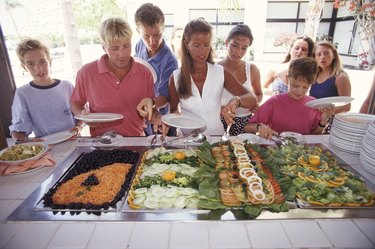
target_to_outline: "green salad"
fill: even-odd
[[[30,145],[24,144],[20,144],[18,145],[14,145],[10,147],[1,153],[0,158],[0,160],[5,161],[17,161],[31,158],[38,155],[43,151],[44,147],[42,144],[34,144]]]

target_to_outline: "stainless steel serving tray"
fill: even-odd
[[[344,161],[335,153],[324,145],[322,144],[308,144],[308,146],[315,146],[319,147],[324,151],[329,151],[337,160],[338,165],[342,168],[354,174],[355,175],[360,177],[365,181],[367,188],[375,192],[375,183],[368,181],[355,169],[349,165]],[[301,200],[297,198],[296,201],[297,206],[302,209],[359,209],[357,208],[366,209],[371,209],[374,213],[375,211],[375,203],[369,206],[353,207],[355,206],[325,206],[313,205],[303,200]]]
[[[77,147],[65,160],[60,163],[49,177],[7,218],[7,221],[106,221],[183,221],[216,220],[250,220],[254,219],[248,216],[241,210],[232,209],[228,210],[153,210],[135,211],[127,208],[125,199],[121,201],[121,204],[115,209],[105,212],[100,212],[100,215],[88,214],[83,210],[78,214],[71,215],[68,211],[78,211],[76,210],[63,210],[63,213],[59,212],[54,214],[54,210],[42,208],[40,202],[45,194],[64,174],[69,168],[81,155],[94,150],[96,148],[88,147]],[[311,208],[306,207],[291,209],[287,212],[275,213],[264,211],[255,219],[301,219],[324,218],[375,218],[375,209],[371,207],[341,208],[321,208],[315,207]],[[138,146],[127,146],[123,147],[114,147],[117,149],[124,149],[136,151],[140,153],[140,160],[143,154],[150,147]],[[375,191],[375,186],[373,183],[366,181],[370,189]],[[358,175],[360,174],[349,166],[348,169]],[[335,155],[338,159],[342,161],[340,158]],[[114,148],[104,148],[107,149],[114,149]]]
[[[80,156],[75,161],[62,175],[49,190],[49,194],[46,193],[43,198],[39,200],[33,211],[40,211],[65,212],[70,212],[72,215],[80,212],[86,212],[98,214],[109,212],[116,212],[120,211],[125,202],[127,194],[134,176],[141,155],[138,151],[130,150],[100,150],[89,151],[88,153],[82,152]],[[77,175],[93,170],[101,168],[100,167],[117,162],[118,163],[127,163],[133,165],[128,172],[119,194],[123,195],[121,199],[115,198],[112,205],[109,205],[105,208],[99,206],[91,205],[90,209],[82,204],[82,208],[77,209],[76,205],[61,207],[63,205],[53,205],[52,197],[59,185]]]

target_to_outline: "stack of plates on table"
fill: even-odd
[[[363,168],[367,171],[375,175],[375,120],[373,121],[372,121],[368,127],[367,131],[363,140],[363,143],[360,152],[360,163]]]
[[[375,115],[355,113],[343,113],[335,115],[331,129],[330,134],[329,141],[330,145],[339,150],[354,154],[359,154],[362,146],[362,143],[368,127],[371,121],[375,120]]]

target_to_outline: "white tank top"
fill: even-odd
[[[243,85],[245,88],[252,92],[253,91],[251,83],[251,71],[250,69],[251,63],[248,61],[245,62],[246,79]],[[225,89],[224,88],[222,99],[222,105],[226,105],[233,97],[233,96],[230,92]],[[250,115],[251,113],[249,109],[239,107],[239,108],[236,109],[236,117],[242,117]]]
[[[207,125],[207,129],[204,133],[208,135],[223,135],[224,129],[220,119],[221,104],[221,100],[224,87],[224,70],[222,66],[214,64],[207,63],[208,68],[207,71],[207,75],[205,81],[203,85],[202,93],[202,97],[201,97],[198,89],[192,79],[192,94],[189,98],[185,99],[180,98],[180,103],[181,113],[190,114],[194,114],[205,120]],[[176,88],[178,90],[178,78],[181,71],[180,69],[176,69],[173,74]]]

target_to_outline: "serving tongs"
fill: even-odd
[[[271,140],[275,142],[275,143],[279,148],[282,145],[289,145],[287,144],[291,142],[297,144],[298,144],[297,139],[293,137],[289,137],[287,138],[283,136],[277,135],[273,135],[271,138]]]
[[[90,142],[95,143],[108,144],[112,144],[112,138],[116,137],[116,133],[113,131],[108,131],[101,136],[93,138],[82,138],[78,141],[81,142]]]
[[[160,139],[162,143],[162,145],[165,139],[165,137],[161,134],[158,133],[158,130],[163,126],[159,125],[157,131],[155,131],[154,135],[150,142],[151,147],[152,146],[155,146],[157,142],[158,136],[159,135],[161,135]]]

